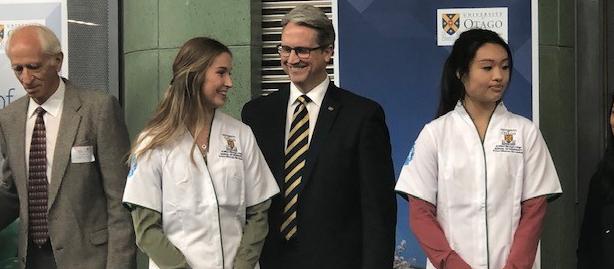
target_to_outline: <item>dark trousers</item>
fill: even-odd
[[[53,252],[50,240],[47,240],[47,242],[41,246],[36,245],[34,242],[30,241],[28,245],[26,264],[26,269],[57,269]]]

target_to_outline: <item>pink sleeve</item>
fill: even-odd
[[[522,202],[521,207],[521,215],[519,223],[514,235],[514,237],[510,252],[504,269],[532,269],[542,228],[547,205],[546,196],[539,196]]]
[[[422,248],[433,265],[438,269],[446,269],[450,268],[457,269],[471,269],[471,267],[451,248],[439,223],[436,218],[436,207],[428,202],[421,200],[410,195],[409,198],[409,205],[410,227],[417,238]]]

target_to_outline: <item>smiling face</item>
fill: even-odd
[[[225,103],[228,91],[232,86],[231,72],[232,68],[232,57],[229,53],[225,52],[216,57],[210,67],[205,72],[205,78],[201,90],[205,100],[206,106],[214,108],[222,107]]]
[[[44,54],[37,31],[33,28],[25,28],[18,32],[14,33],[14,35],[10,40],[10,45],[7,55],[10,60],[12,68],[17,78],[24,88],[26,92],[36,103],[41,104],[45,102],[58,88],[60,78],[58,74],[60,70],[63,57],[61,52],[55,55]]]
[[[326,67],[332,56],[333,52],[332,45],[322,49],[316,49],[311,51],[308,58],[299,58],[295,51],[291,51],[290,55],[286,57],[281,56],[281,64],[283,69],[289,76],[291,81],[304,93],[311,91],[316,86],[326,79],[327,74]],[[318,35],[317,30],[291,22],[283,28],[281,40],[281,45],[294,48],[298,47],[307,48],[316,48],[320,46],[318,43]]]
[[[507,87],[510,77],[509,58],[506,50],[501,45],[490,43],[486,43],[477,50],[474,58],[470,64],[468,73],[461,78],[465,88],[465,101],[469,101],[482,104],[493,105],[501,99]]]

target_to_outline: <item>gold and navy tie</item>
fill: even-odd
[[[282,217],[281,234],[287,240],[293,239],[297,231],[297,203],[304,169],[309,145],[309,114],[306,106],[311,100],[305,94],[297,98],[298,105],[294,111],[285,153],[284,182],[284,205]]]
[[[29,176],[27,189],[28,189],[29,232],[30,238],[36,245],[41,246],[48,240],[48,218],[47,214],[48,194],[47,168],[46,151],[46,131],[43,116],[46,112],[42,107],[38,107],[35,111],[37,115],[33,132],[29,154]]]

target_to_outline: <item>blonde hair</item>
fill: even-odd
[[[205,37],[198,37],[189,40],[182,46],[175,59],[172,67],[173,71],[173,78],[154,114],[134,143],[130,155],[131,159],[136,159],[149,150],[162,146],[176,139],[187,130],[193,131],[196,139],[205,125],[205,98],[201,89],[205,79],[206,70],[211,66],[215,58],[224,53],[232,54],[227,46],[213,39]],[[195,149],[196,143],[195,141],[191,151]]]

